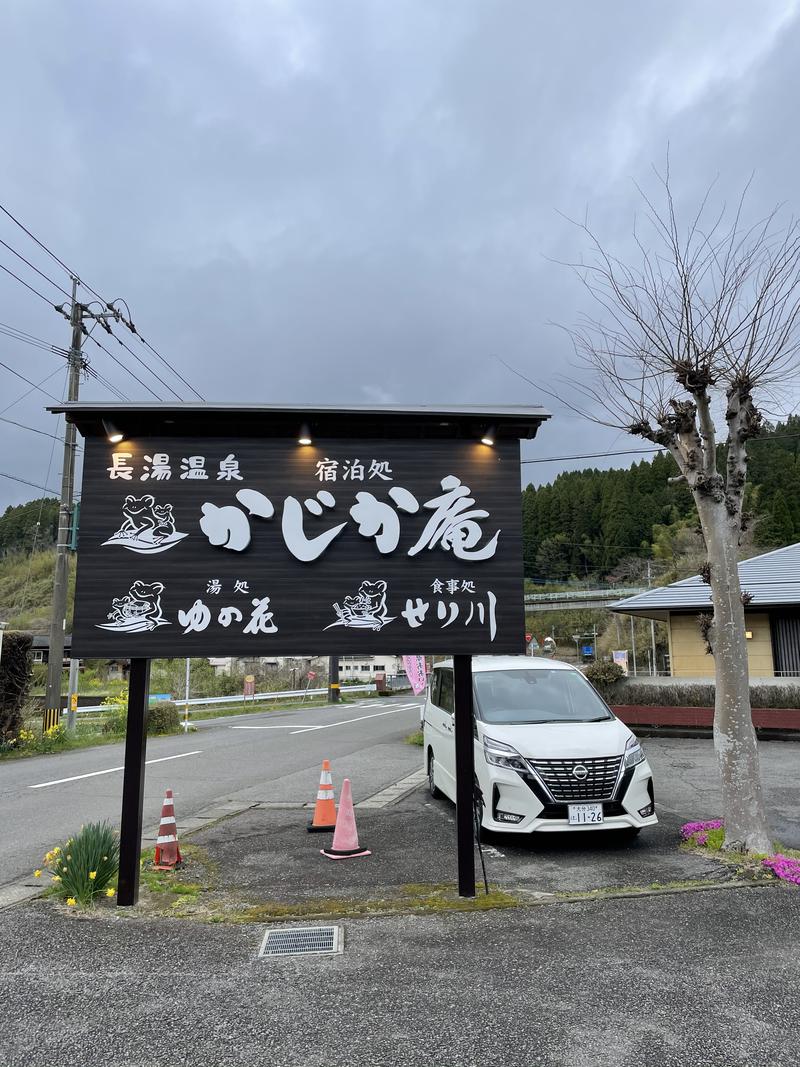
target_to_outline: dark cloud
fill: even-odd
[[[580,235],[564,218],[588,215],[607,243],[627,251],[637,198],[631,179],[644,182],[669,145],[678,203],[691,205],[717,173],[721,197],[731,195],[756,170],[750,207],[755,215],[795,194],[798,149],[793,134],[797,91],[797,2],[711,2],[701,5],[575,2],[558,5],[472,0],[343,0],[109,4],[12,1],[5,10],[0,123],[0,197],[97,289],[129,300],[138,326],[209,399],[291,401],[549,402],[502,366],[498,356],[549,387],[558,371],[570,376],[568,341],[548,322],[572,323],[586,303],[572,276],[553,262],[579,253]],[[629,447],[629,440],[560,412],[526,451],[529,457]],[[5,275],[0,280],[0,320],[65,345],[68,325]],[[45,481],[50,443],[0,422],[0,468],[39,483]],[[57,367],[59,358],[0,337],[0,358],[36,381]],[[95,367],[132,397],[145,394],[109,357],[88,345]],[[62,282],[64,274],[4,220],[0,233]],[[16,405],[8,415],[48,429],[40,395]],[[0,368],[0,409],[28,388]],[[0,478],[0,503],[22,501],[33,491]],[[528,467],[537,480],[552,477],[564,464]],[[90,380],[82,395],[101,398],[105,391]]]

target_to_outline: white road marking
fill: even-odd
[[[236,730],[260,730],[283,729],[299,728],[296,723],[288,723],[290,724],[276,725],[250,725],[230,726],[229,729]],[[315,729],[316,727],[312,725],[299,727],[301,729]]]
[[[121,766],[74,776],[63,779],[50,781],[29,786],[29,788],[36,789],[70,782],[124,770],[124,766]],[[148,765],[193,755],[200,754],[202,750],[195,750],[193,751],[145,761],[147,766]]]
[[[407,710],[407,705],[393,707],[389,710],[347,720],[344,720],[328,724],[317,725],[303,728],[292,731],[292,735],[302,733],[330,728],[355,722],[396,713],[401,710]]]

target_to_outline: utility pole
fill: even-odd
[[[630,616],[631,622],[632,657],[633,661],[633,676],[637,677],[636,647],[635,636],[635,620],[633,615]]]
[[[656,657],[656,642],[655,635],[654,620],[650,619],[651,637],[652,659],[651,673],[653,677],[657,674]],[[651,586],[651,565],[649,559],[647,562],[647,580],[648,590]]]
[[[183,726],[184,733],[188,733],[189,725],[189,705],[190,695],[191,673],[191,659],[187,657],[185,663],[185,706]]]
[[[47,685],[43,729],[46,730],[60,723],[65,630],[69,569],[70,529],[73,503],[76,444],[76,427],[65,419],[64,448],[52,608],[49,639]],[[68,356],[68,401],[77,401],[79,393],[80,373],[85,364],[81,352],[83,333],[83,308],[77,301],[78,278],[72,276],[72,294],[69,318],[72,329],[71,345]]]
[[[76,718],[78,691],[79,661],[76,658],[71,658],[70,663],[67,710],[67,729],[70,731],[74,730],[76,725]]]
[[[328,703],[338,703],[340,699],[339,669],[339,656],[329,656],[328,680]]]

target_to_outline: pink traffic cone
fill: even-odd
[[[354,812],[350,779],[344,779],[341,792],[339,807],[332,846],[328,849],[321,849],[321,854],[332,860],[366,857],[372,853],[368,850],[362,849],[359,845]]]

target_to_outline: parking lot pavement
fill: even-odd
[[[364,897],[416,883],[446,884],[455,881],[455,808],[446,798],[431,799],[423,787],[382,809],[358,808],[357,817],[361,844],[374,852],[368,859],[333,864],[319,857],[319,850],[331,837],[306,834],[307,811],[253,809],[192,836],[219,865],[221,887],[240,891],[253,901],[287,901],[317,897]],[[713,742],[701,739],[656,738],[646,741],[646,751],[654,771],[659,825],[642,831],[638,838],[602,831],[541,835],[493,835],[483,849],[489,884],[518,891],[553,893],[693,881],[719,882],[732,878],[731,868],[699,855],[679,849],[681,823],[720,815],[721,805]],[[800,744],[771,742],[761,745],[762,768],[773,830],[786,847],[800,845],[797,808],[796,768],[800,759]]]
[[[646,738],[642,743],[653,770],[657,805],[660,816],[671,813],[682,821],[717,818],[723,814],[716,758],[712,739],[668,738]],[[800,742],[761,741],[759,747],[761,774],[773,837],[787,847],[800,848],[800,794],[798,772],[800,765]]]
[[[357,810],[359,843],[373,852],[365,859],[333,863],[319,856],[319,849],[331,842],[330,834],[308,834],[305,828],[310,812],[294,809],[252,809],[192,835],[192,842],[202,846],[219,869],[219,888],[239,892],[250,902],[289,902],[314,898],[377,898],[407,885],[454,883],[456,876],[455,807],[444,798],[431,799],[423,786],[404,799],[382,810]],[[612,887],[638,886],[691,880],[724,881],[731,877],[730,869],[713,860],[678,849],[680,818],[666,814],[660,825],[644,832],[633,841],[618,834],[594,831],[540,836],[496,835],[483,847],[489,885],[527,892],[576,892]]]
[[[800,892],[776,887],[596,901],[469,915],[403,916],[346,921],[343,955],[266,960],[256,958],[264,927],[121,917],[112,912],[93,919],[66,917],[40,902],[0,914],[0,1001],[3,1005],[0,1062],[6,1067],[50,1067],[54,1063],[99,1067],[236,1067],[265,1062],[275,1067],[320,1067],[342,1062],[358,1067],[517,1067],[785,1067],[795,1064],[800,982]]]

